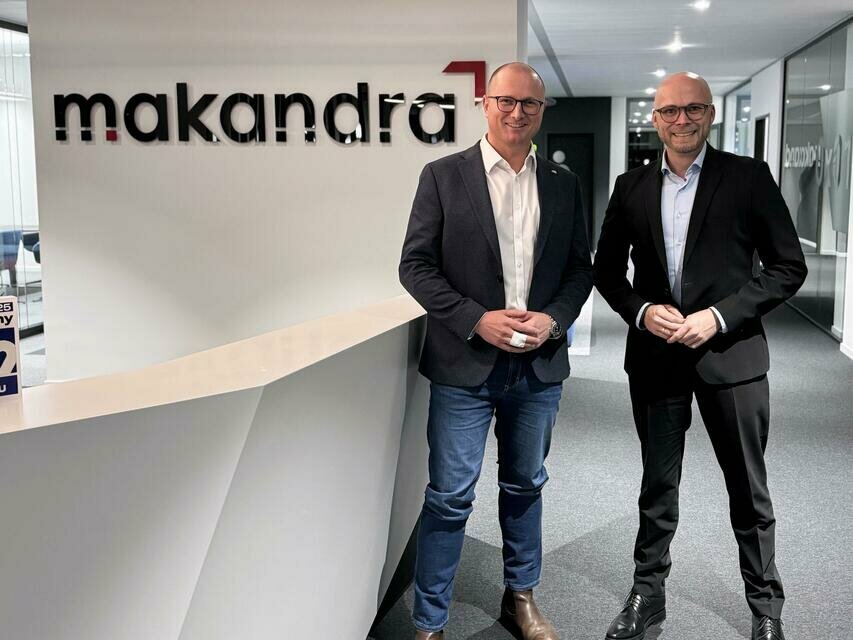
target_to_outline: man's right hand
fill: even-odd
[[[684,321],[682,314],[674,307],[665,303],[664,305],[651,305],[647,308],[643,317],[643,323],[646,329],[654,335],[665,340],[669,338],[681,325]]]
[[[530,328],[522,324],[522,319],[527,316],[527,311],[509,309],[489,311],[482,316],[475,329],[475,333],[488,343],[498,348],[511,353],[523,353],[529,351],[540,343],[534,336],[530,335]],[[517,348],[509,344],[514,332],[522,333],[527,336],[524,348]]]

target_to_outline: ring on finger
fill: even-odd
[[[522,349],[525,347],[527,335],[514,331],[513,332],[509,342],[510,345],[517,348]]]

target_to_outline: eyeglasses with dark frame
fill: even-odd
[[[527,115],[537,115],[545,103],[544,102],[533,98],[517,99],[511,96],[485,96],[489,99],[495,99],[499,110],[506,113],[510,113],[515,110],[516,104],[521,103],[523,113]]]
[[[667,105],[653,110],[658,113],[662,120],[667,123],[673,123],[678,119],[679,113],[683,110],[688,119],[692,121],[698,121],[702,119],[712,104],[698,103],[692,103],[685,106]]]

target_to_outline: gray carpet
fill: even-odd
[[[851,543],[853,488],[850,457],[853,446],[853,363],[839,352],[838,344],[784,305],[765,320],[771,352],[771,433],[767,454],[769,481],[777,518],[777,563],[788,596],[783,617],[788,640],[847,640],[851,635],[837,623],[838,615],[853,611]],[[631,585],[631,552],[637,524],[636,502],[641,470],[639,448],[630,413],[626,378],[621,368],[626,327],[598,296],[595,301],[591,355],[572,358],[572,376],[566,385],[548,463],[551,479],[545,489],[543,582],[536,591],[537,600],[565,640],[601,638]],[[667,621],[646,635],[648,639],[706,638],[716,640],[741,640],[750,636],[750,619],[737,564],[737,550],[728,521],[728,505],[723,480],[697,410],[688,435],[680,502],[681,521],[672,547],[673,569],[667,585]],[[492,436],[478,489],[474,513],[469,521],[462,562],[457,577],[446,639],[507,639],[515,637],[497,621],[502,590],[499,528],[497,522],[496,447]],[[376,629],[374,640],[412,639],[414,631],[409,619],[412,596],[411,588]]]
[[[28,387],[40,385],[45,383],[46,375],[46,365],[45,342],[44,333],[39,333],[26,338],[22,338],[20,342],[21,374],[21,381],[22,387]]]

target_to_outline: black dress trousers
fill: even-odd
[[[691,405],[694,394],[726,483],[730,504],[730,520],[739,549],[740,568],[744,581],[747,601],[754,614],[779,618],[784,600],[783,588],[775,566],[775,519],[768,489],[764,458],[769,426],[769,389],[766,375],[737,384],[710,385],[702,381],[694,371],[685,368],[679,383],[655,386],[647,379],[631,376],[630,390],[635,423],[641,444],[643,474],[639,504],[639,528],[635,546],[635,590],[644,595],[661,595],[671,566],[669,547],[678,523],[678,493],[686,432],[691,423]]]

